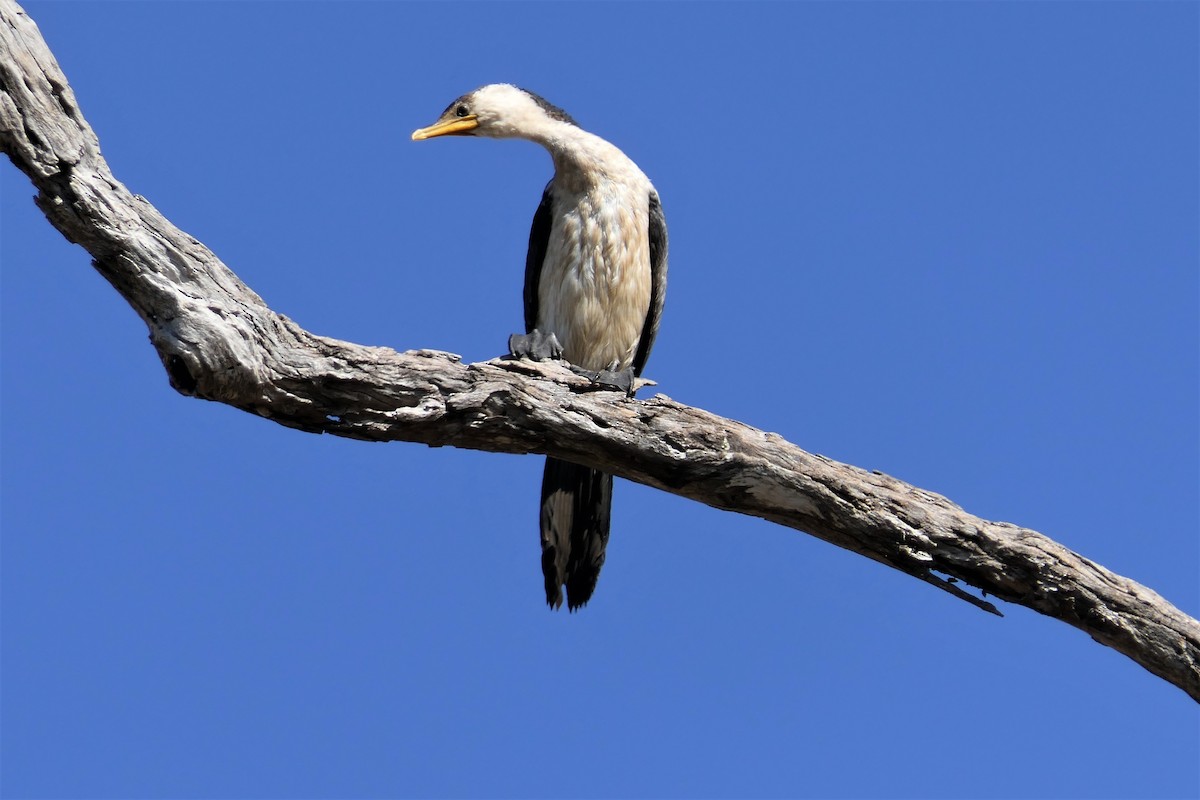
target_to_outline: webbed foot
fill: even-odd
[[[634,385],[635,374],[632,366],[619,370],[615,369],[616,362],[608,368],[598,371],[588,370],[571,365],[573,371],[587,378],[600,387],[621,391],[631,397],[635,394]]]
[[[512,334],[509,338],[508,344],[510,355],[517,358],[527,358],[535,361],[561,359],[563,351],[562,346],[553,332],[547,334],[535,329],[529,334]]]

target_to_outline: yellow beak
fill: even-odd
[[[439,121],[430,126],[416,130],[411,135],[412,140],[422,140],[447,135],[462,135],[480,126],[474,114],[463,117],[453,117],[449,119]]]

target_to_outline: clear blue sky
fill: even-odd
[[[890,474],[948,496],[975,514],[1030,526],[1200,614],[1198,263],[1198,5],[1194,3],[346,4],[33,2],[26,5],[58,57],[117,177],[213,250],[278,311],[317,333],[366,344],[451,350],[472,361],[495,357],[522,321],[520,294],[528,224],[552,165],[534,144],[467,140],[408,141],[459,93],[506,80],[536,90],[629,153],[657,183],[671,230],[671,274],[663,329],[647,372],[667,395],[781,434],[807,450]],[[1200,712],[1185,694],[1072,628],[1012,605],[999,620],[899,573],[801,534],[618,481],[608,562],[592,605],[572,616],[543,606],[536,520],[540,459],[310,436],[173,392],[136,315],[35,209],[27,180],[4,161],[2,179],[3,794],[7,797],[750,797],[1042,798],[1194,797],[1200,794]]]

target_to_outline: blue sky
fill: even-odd
[[[498,80],[531,87],[628,152],[658,185],[671,231],[671,273],[663,328],[646,373],[669,396],[783,435],[803,448],[939,491],[977,515],[1028,525],[1200,614],[1198,261],[1199,7],[1194,3],[432,4],[425,3],[27,3],[63,67],[117,177],[213,250],[274,308],[317,333],[366,344],[450,350],[474,361],[496,356],[522,321],[520,298],[527,227],[552,166],[534,144],[408,138],[462,92]],[[535,521],[541,459],[309,436],[173,392],[135,314],[35,209],[28,182],[5,161],[0,167],[3,793],[6,797],[1193,797],[1200,793],[1200,714],[1185,694],[1072,628],[1011,605],[998,620],[908,577],[798,533],[618,481],[609,558],[593,602],[579,615],[544,608]]]

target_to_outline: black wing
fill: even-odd
[[[649,245],[651,280],[651,290],[649,307],[632,365],[636,376],[640,376],[647,360],[658,331],[665,299],[668,253],[668,239],[665,218],[659,197],[652,189],[649,199]]]
[[[546,186],[540,203],[535,213],[532,223],[527,254],[523,296],[524,302],[524,314],[526,333],[531,333],[536,327],[538,315],[538,289],[543,265],[545,258],[552,226],[551,203],[551,181]]]

